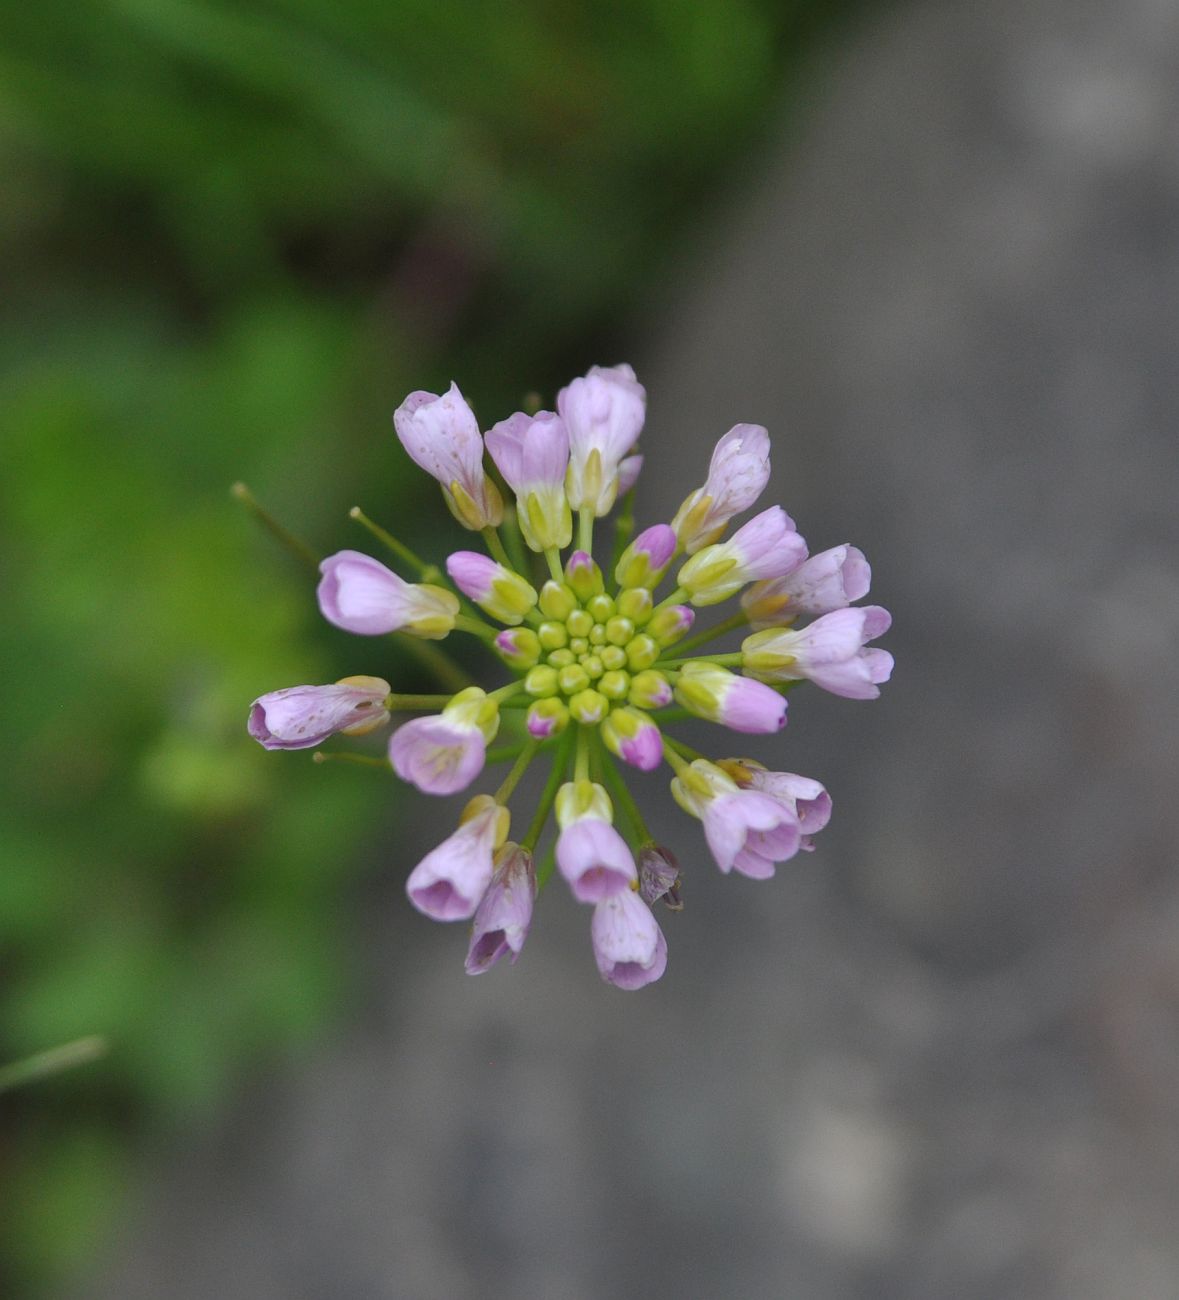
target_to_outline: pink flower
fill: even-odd
[[[556,846],[557,865],[578,901],[593,903],[630,887],[637,879],[636,866],[629,847],[612,825],[613,810],[608,796],[603,787],[584,779],[563,785],[557,795],[556,812],[561,831]]]
[[[624,496],[636,483],[640,475],[644,460],[644,456],[636,454],[625,458],[619,464],[617,493],[619,497]]]
[[[400,630],[410,631],[426,639],[443,639],[452,629],[460,605],[453,594],[437,586],[407,583],[377,560],[356,551],[344,550],[324,559],[319,566],[323,576],[317,589],[319,608],[328,622],[347,631],[363,635],[378,635]]]
[[[441,483],[449,507],[459,522],[474,530],[499,524],[503,517],[502,499],[494,484],[487,477],[483,468],[484,445],[475,416],[456,385],[452,383],[448,391],[441,396],[422,391],[411,393],[394,414],[395,432],[413,461]]]
[[[406,723],[395,732],[389,741],[389,757],[397,775],[427,794],[446,795],[465,789],[483,770],[487,745],[497,732],[499,722],[498,707],[480,688],[472,687],[457,694],[446,706],[441,714],[418,718]]]
[[[610,512],[619,488],[620,463],[637,440],[645,421],[646,395],[629,364],[610,368],[594,367],[582,378],[576,379],[558,393],[557,406],[568,432],[570,457],[566,483],[569,502],[573,509],[589,508],[598,517]]]
[[[774,734],[786,724],[787,701],[779,692],[760,682],[733,674],[724,668],[705,661],[684,664],[675,688],[675,696],[680,705],[696,715],[746,734]]]
[[[725,600],[750,581],[780,576],[796,567],[806,556],[806,543],[795,530],[793,522],[780,507],[775,506],[763,511],[740,528],[728,541],[703,547],[682,567],[677,577],[678,584],[687,591],[694,605],[711,605]]]
[[[718,441],[712,456],[707,481],[684,501],[672,522],[682,548],[690,555],[717,540],[731,518],[749,508],[758,499],[770,476],[769,441],[767,430],[760,425],[740,424],[735,426]]]
[[[457,830],[421,860],[407,879],[407,893],[414,906],[426,915],[440,921],[462,920],[472,917],[492,878],[494,850],[506,839],[508,813],[488,796],[477,796],[469,805]]]
[[[756,765],[749,768],[749,787],[770,795],[790,810],[798,822],[802,838],[799,848],[806,850],[813,849],[812,836],[822,830],[829,822],[832,803],[830,796],[823,785],[818,781],[791,773],[768,771]]]
[[[798,852],[800,833],[797,817],[787,806],[773,796],[754,789],[743,789],[721,768],[704,760],[695,760],[687,773],[676,777],[672,784],[673,795],[686,811],[702,820],[706,840],[718,866],[726,874],[734,869],[753,878],[762,879],[774,875],[774,863],[788,859]]]
[[[865,648],[865,643],[883,634],[891,625],[891,615],[878,605],[833,610],[800,630],[770,628],[753,634],[742,645],[746,670],[771,681],[808,680],[833,693],[851,699],[869,699],[879,697],[879,684],[889,679],[893,664],[891,653],[875,648]]]
[[[847,606],[866,595],[870,586],[871,570],[863,554],[856,548],[845,544],[814,555],[788,574],[781,577],[756,583],[741,595],[741,603],[753,627],[757,629],[784,624],[801,615],[821,615]]]
[[[644,771],[653,771],[663,762],[663,742],[661,732],[652,719],[638,709],[616,706],[600,725],[602,739],[609,751],[630,765]]]
[[[494,618],[511,625],[519,625],[530,609],[536,605],[538,597],[534,588],[517,574],[484,554],[472,551],[458,551],[447,557],[446,566],[448,574],[459,589]]]
[[[677,543],[675,533],[669,525],[657,524],[648,528],[638,535],[625,549],[615,568],[615,578],[621,588],[657,586],[663,572],[674,556]]]
[[[520,412],[495,425],[486,435],[487,447],[502,475],[517,497],[519,505],[518,518],[525,540],[532,550],[541,551],[553,546],[561,548],[569,544],[572,530],[571,512],[564,491],[564,482],[569,459],[568,435],[560,417],[550,412],[540,412],[533,417]]]
[[[536,885],[532,855],[518,845],[505,844],[498,855],[499,863],[475,913],[466,965],[467,973],[473,975],[484,973],[502,957],[509,954],[512,965],[517,961],[530,928]]]
[[[602,900],[596,905],[591,924],[591,940],[598,970],[605,981],[625,990],[634,990],[658,980],[665,971],[667,959],[666,941],[649,908],[634,890],[626,889]]]
[[[267,749],[298,749],[314,747],[337,732],[353,735],[363,734],[386,722],[389,716],[384,704],[390,693],[390,685],[380,678],[359,676],[343,679],[336,684],[285,688],[264,695],[252,703],[248,723],[249,734]]]

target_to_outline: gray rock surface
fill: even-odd
[[[402,902],[407,828],[390,829],[384,882],[366,902],[367,1002],[306,1067],[259,1087],[217,1136],[162,1156],[155,1193],[90,1297],[249,1300],[557,1300],[638,1295],[862,1300],[1174,1300],[1179,1291],[1179,753],[1175,737],[1179,676],[1179,364],[1179,7],[1169,0],[938,0],[881,14],[815,72],[811,106],[759,163],[718,228],[684,251],[681,288],[655,309],[633,357],[650,392],[648,511],[664,516],[698,480],[711,440],[736,420],[762,420],[776,436],[773,488],[816,548],[852,539],[874,562],[877,598],[895,612],[896,679],[875,706],[799,693],[781,762],[827,781],[837,812],[817,851],[764,883],[719,877],[655,778],[635,778],[686,865],[687,909],[665,921],[672,961],[663,983],[631,997],[598,984],[582,913],[554,890],[518,967],[472,981],[462,974],[462,934],[425,925]],[[437,837],[435,819],[412,829],[421,845]]]

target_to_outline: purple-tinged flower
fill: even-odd
[[[535,632],[528,628],[512,627],[499,632],[494,639],[494,647],[508,665],[521,674],[526,672],[539,662],[542,652],[542,646]]]
[[[663,742],[659,728],[650,717],[635,708],[615,707],[599,726],[602,739],[609,751],[630,765],[644,771],[653,771],[663,762]]]
[[[418,465],[441,484],[448,506],[461,524],[476,531],[488,526],[498,526],[503,517],[503,502],[498,490],[483,470],[484,445],[475,416],[454,382],[442,396],[422,391],[411,393],[394,414],[395,431],[405,450]]]
[[[865,606],[834,610],[799,630],[773,628],[754,633],[742,643],[745,670],[771,681],[809,680],[834,694],[853,699],[870,699],[879,697],[879,685],[890,678],[894,657],[882,649],[866,648],[866,643],[888,631],[892,617],[880,606]]]
[[[645,630],[662,648],[666,648],[682,638],[693,626],[695,619],[695,611],[688,605],[675,605],[660,609],[650,620]]]
[[[528,708],[525,723],[526,729],[532,738],[543,741],[558,735],[565,730],[569,721],[569,711],[567,705],[558,697],[548,697],[533,702]]]
[[[390,694],[389,682],[370,676],[352,676],[330,685],[307,685],[281,689],[264,695],[252,703],[248,723],[248,733],[265,748],[293,750],[317,746],[333,734],[362,735],[385,723],[389,717],[386,702]]]
[[[612,825],[613,811],[608,795],[601,785],[584,780],[564,784],[557,794],[556,813],[561,832],[556,845],[556,864],[579,902],[593,903],[628,888],[638,879],[632,852]]]
[[[495,736],[499,725],[498,704],[478,687],[470,687],[454,696],[439,715],[422,717],[406,723],[395,732],[389,741],[389,758],[398,776],[428,794],[446,795],[465,789],[481,772],[485,763],[486,747]]]
[[[681,706],[698,716],[746,734],[774,734],[786,724],[787,701],[781,694],[765,684],[735,674],[706,660],[700,660],[684,664],[675,687],[675,698]]]
[[[742,594],[741,603],[751,625],[756,629],[783,625],[802,615],[822,615],[847,606],[867,595],[870,586],[871,570],[863,554],[857,548],[844,544],[812,556],[790,573],[778,578],[755,583]]]
[[[669,910],[678,911],[683,909],[683,903],[680,894],[681,877],[678,861],[668,848],[647,843],[640,848],[638,862],[640,897],[650,906],[662,897]]]
[[[642,455],[637,454],[625,458],[619,463],[617,496],[624,496],[636,483],[640,475],[644,460]]]
[[[797,820],[802,837],[799,847],[808,851],[813,849],[812,837],[828,824],[831,813],[832,801],[824,786],[816,780],[792,773],[768,771],[761,764],[749,759],[720,760],[717,764],[743,788],[751,788],[770,795],[788,808]]]
[[[763,511],[744,525],[727,541],[704,547],[688,560],[677,576],[678,585],[687,591],[694,605],[713,605],[726,599],[750,581],[780,576],[796,567],[806,557],[806,545],[789,516],[778,506]]]
[[[566,562],[564,571],[568,590],[583,604],[604,591],[604,584],[601,570],[590,554],[583,550],[574,550]]]
[[[787,860],[798,851],[800,832],[797,817],[782,802],[770,795],[754,789],[743,789],[719,766],[700,758],[671,782],[673,796],[685,811],[702,820],[706,840],[719,868],[726,874],[735,869],[752,878],[763,879],[773,875],[775,862]]]
[[[472,917],[493,876],[493,852],[506,841],[510,820],[508,810],[486,795],[479,795],[470,801],[455,832],[422,859],[409,876],[406,887],[410,900],[419,911],[438,921],[464,920]]]
[[[458,588],[492,617],[511,625],[518,625],[536,604],[538,598],[536,590],[524,579],[498,562],[479,552],[459,551],[448,556],[446,563],[447,572]]]
[[[569,436],[570,458],[566,481],[568,500],[573,509],[589,509],[597,516],[606,515],[613,505],[619,488],[620,463],[636,442],[645,421],[646,393],[629,365],[619,365],[611,368],[594,367],[583,377],[573,381],[558,393],[557,406]]]
[[[465,970],[470,975],[483,974],[505,955],[515,965],[529,931],[536,892],[536,882],[531,853],[515,844],[505,843],[496,856],[496,866],[490,883],[475,912]]]
[[[652,669],[647,669],[636,673],[631,677],[628,703],[642,709],[658,709],[670,704],[673,698],[672,687],[662,672]]]
[[[690,555],[718,540],[730,520],[753,505],[765,487],[770,475],[768,431],[760,425],[738,424],[721,438],[714,449],[706,483],[687,497],[671,522],[682,549]]]
[[[452,629],[460,606],[454,594],[435,585],[407,583],[377,560],[353,550],[343,550],[323,560],[319,567],[323,575],[317,589],[318,606],[328,622],[349,632],[364,635],[378,635],[405,630],[425,639],[443,639]]]
[[[533,417],[520,412],[495,425],[486,435],[487,448],[505,480],[516,495],[518,503],[518,520],[525,540],[531,549],[538,552],[554,546],[560,548],[569,544],[572,533],[572,515],[563,487],[569,459],[568,436],[561,418],[552,412],[540,412]]]
[[[625,990],[634,990],[658,980],[665,971],[667,959],[666,941],[648,906],[634,890],[628,888],[601,901],[596,905],[591,924],[591,940],[598,970],[605,981]]]
[[[675,554],[677,545],[675,533],[668,524],[656,524],[643,531],[625,549],[615,569],[615,578],[621,588],[655,587]]]

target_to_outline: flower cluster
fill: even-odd
[[[491,691],[472,684],[449,696],[400,696],[378,677],[353,676],[330,685],[294,687],[264,695],[251,706],[249,733],[268,749],[315,747],[333,734],[364,734],[411,710],[423,713],[392,732],[387,760],[398,777],[428,795],[466,791],[490,762],[511,764],[496,792],[472,797],[452,834],[417,863],[406,883],[412,905],[437,921],[472,921],[466,970],[481,974],[506,955],[515,963],[528,934],[537,890],[555,867],[577,901],[591,907],[590,941],[601,977],[620,988],[639,988],[663,975],[668,945],[651,908],[661,898],[673,911],[681,906],[677,860],[653,841],[616,760],[645,772],[669,764],[673,798],[697,820],[718,869],[762,880],[799,852],[828,821],[832,801],[820,782],[741,758],[706,759],[666,733],[667,722],[696,716],[748,735],[776,733],[786,723],[788,690],[804,679],[848,699],[874,698],[892,670],[892,656],[868,644],[889,628],[889,614],[879,606],[853,604],[867,594],[871,572],[860,550],[844,544],[811,556],[789,516],[778,505],[764,509],[725,538],[732,519],[752,508],[769,480],[769,438],[762,426],[739,423],[718,441],[705,482],[688,496],[672,519],[633,534],[633,487],[643,460],[634,452],[646,414],[646,394],[629,365],[592,369],[559,392],[555,412],[518,413],[483,432],[460,391],[411,393],[394,415],[396,434],[414,462],[437,480],[454,518],[484,541],[484,549],[455,551],[440,570],[422,563],[401,543],[354,512],[422,581],[408,582],[376,558],[347,549],[322,561],[317,601],[327,621],[359,635],[406,634],[432,642],[458,631],[479,638],[513,676]],[[552,760],[547,783],[524,835],[512,842],[508,802],[527,766],[540,754]],[[625,497],[607,570],[594,559],[594,525]],[[733,616],[690,637],[698,612],[740,594]],[[736,652],[692,655],[686,651],[739,628],[749,633]],[[559,828],[551,854],[537,867],[537,848],[551,813]]]

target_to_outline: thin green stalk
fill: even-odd
[[[729,618],[714,627],[704,630],[688,638],[677,646],[677,650],[682,651],[694,648],[722,635],[748,624],[748,617],[744,610],[740,610]]]
[[[433,642],[427,641],[407,633],[398,632],[391,634],[394,640],[408,653],[414,657],[435,676],[439,683],[448,687],[453,691],[461,690],[472,684],[472,679],[463,669]]]
[[[528,551],[525,545],[518,519],[518,510],[510,504],[506,506],[503,524],[503,531],[506,539],[505,545],[512,562],[511,566],[522,575],[526,575],[529,569]]]
[[[665,743],[665,754],[668,744],[675,751],[677,755],[689,762],[703,759],[707,756],[692,747],[665,734],[663,738]]]
[[[578,518],[578,549],[592,556],[592,547],[594,523],[595,516],[592,507],[582,506],[579,511]]]
[[[505,706],[519,695],[523,694],[522,683],[517,679],[487,693],[489,697],[498,701],[501,707]]]
[[[532,739],[523,749],[493,797],[497,803],[503,805],[507,802],[527,768],[536,754],[540,743]]]
[[[689,764],[678,752],[678,745],[664,733],[663,738],[663,751],[664,757],[672,767],[678,776],[682,778],[688,774]]]
[[[692,662],[705,662],[719,666],[732,667],[743,666],[745,657],[742,651],[715,655],[710,654],[673,658],[657,661],[654,667],[658,669],[668,669],[677,668]]]
[[[655,842],[622,774],[615,763],[606,755],[601,765],[605,780],[614,798],[631,824],[641,847]]]
[[[317,764],[333,763],[338,762],[349,764],[382,769],[387,772],[391,770],[391,764],[387,758],[382,758],[343,751],[316,751],[312,756],[312,760]]]
[[[286,549],[305,566],[318,573],[319,562],[312,548],[278,522],[256,499],[246,484],[237,481],[230,489],[231,495],[245,507],[258,522]]]
[[[357,505],[349,509],[349,517],[360,524],[405,564],[416,571],[424,582],[436,582],[442,575],[437,566],[428,564],[386,530],[370,519]]]
[[[577,736],[575,762],[575,780],[579,782],[589,780],[590,729],[578,723],[577,728]]]
[[[554,755],[552,767],[541,795],[532,821],[524,837],[520,842],[522,847],[530,852],[534,852],[560,788],[564,782],[569,760],[570,749],[575,736],[571,727],[564,735]],[[543,882],[538,870],[538,888]]]
[[[0,1068],[0,1093],[44,1079],[99,1059],[108,1053],[107,1041],[100,1036],[87,1036],[39,1053]]]
[[[559,549],[555,546],[545,548],[544,555],[552,580],[559,584],[564,583],[564,573],[560,558]]]
[[[684,588],[677,586],[674,591],[655,606],[652,612],[653,615],[665,608],[674,605],[683,603],[688,596],[688,592]]]
[[[451,696],[444,694],[408,694],[392,693],[385,699],[384,707],[391,712],[428,711],[435,708],[440,709],[450,702]]]
[[[485,641],[493,640],[498,633],[497,629],[480,618],[469,615],[459,614],[455,616],[454,625],[456,630],[464,631],[476,636]]]
[[[611,575],[616,568],[621,557],[633,534],[635,521],[634,508],[636,490],[633,486],[626,494],[616,520],[610,569]]]
[[[503,545],[496,528],[489,525],[481,530],[485,542],[492,557],[507,569],[514,571],[514,566]]]

